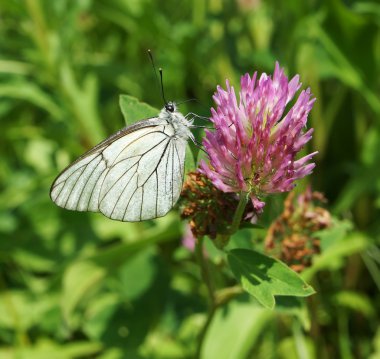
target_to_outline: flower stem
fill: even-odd
[[[245,192],[241,192],[240,194],[240,198],[238,206],[234,214],[233,220],[230,229],[230,235],[234,234],[239,228],[244,211],[249,198],[249,194]]]
[[[209,269],[206,262],[203,250],[203,237],[197,239],[195,251],[200,266],[202,278],[206,285],[208,293],[209,299],[209,309],[206,321],[199,335],[197,345],[195,358],[200,359],[201,352],[205,337],[205,336],[214,316],[217,306],[216,306],[214,286],[212,282],[210,274]]]
[[[215,293],[215,307],[219,307],[224,305],[237,296],[243,293],[244,293],[244,291],[242,287],[238,285],[236,285],[236,286],[224,288],[219,290]]]
[[[204,255],[203,248],[203,237],[199,238],[197,238],[196,247],[195,249],[198,262],[200,266],[202,279],[203,279],[206,285],[208,292],[210,304],[210,306],[212,306],[215,300],[214,289],[211,279],[208,266],[207,265]]]
[[[207,317],[206,321],[199,335],[198,340],[195,357],[196,359],[200,359],[201,357],[201,353],[204,342],[206,335],[208,329],[216,312],[217,307],[215,306],[213,306],[210,310]]]
[[[238,295],[244,292],[240,286],[236,286],[227,288],[214,292],[214,301],[210,309],[205,323],[199,335],[198,340],[195,358],[200,359],[201,357],[201,352],[207,331],[218,308],[224,305]]]
[[[231,235],[233,235],[239,228],[241,221],[247,202],[248,202],[249,194],[245,192],[241,192],[240,195],[240,199],[237,207],[233,217],[232,223],[229,229],[228,234],[218,234],[213,242],[216,247],[221,250],[225,249],[224,248],[228,243],[230,239]]]
[[[230,293],[225,293],[217,299],[212,281],[210,275],[208,266],[204,256],[203,247],[203,237],[197,238],[195,251],[201,270],[201,275],[207,287],[209,299],[209,312],[205,323],[199,335],[195,358],[200,359],[202,348],[206,334],[214,316],[218,306],[229,300],[230,296],[233,296],[241,292],[241,288],[235,289]],[[228,242],[229,236],[236,232],[238,230],[249,197],[248,193],[242,192],[240,195],[240,200],[233,218],[232,224],[229,231],[230,235],[224,237],[219,245],[222,249]]]

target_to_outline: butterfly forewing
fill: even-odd
[[[182,186],[186,140],[174,137],[175,130],[172,124],[158,118],[154,118],[137,123],[120,131],[92,149],[81,157],[59,175],[51,187],[51,198],[56,204],[67,209],[82,211],[99,211],[109,218],[125,221],[139,221],[164,216],[178,200]]]

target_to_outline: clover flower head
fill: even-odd
[[[214,124],[215,131],[207,131],[203,143],[209,157],[209,163],[201,162],[199,171],[210,179],[215,187],[225,192],[249,193],[253,205],[258,214],[262,211],[265,204],[261,199],[266,194],[290,191],[294,186],[295,181],[311,173],[316,164],[308,162],[317,152],[309,154],[297,160],[297,154],[311,138],[313,129],[305,130],[308,116],[315,100],[309,89],[301,91],[293,106],[287,111],[288,106],[301,86],[298,74],[289,81],[282,69],[276,61],[273,77],[263,73],[257,81],[257,71],[252,77],[248,74],[241,77],[241,89],[237,100],[234,88],[226,81],[227,91],[218,86],[213,98],[216,104],[216,109],[212,108],[211,120]]]

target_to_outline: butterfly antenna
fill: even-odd
[[[194,101],[199,102],[197,98],[189,98],[191,99],[187,99],[179,102],[176,102],[177,105],[182,105],[180,104],[186,103],[192,101]]]
[[[167,103],[164,93],[163,78],[163,72],[162,68],[159,68],[160,77],[161,83],[161,91],[163,99],[165,104],[167,104]]]
[[[161,68],[159,69],[161,81],[159,79],[155,65],[152,53],[150,49],[148,49],[148,54],[153,67],[157,83],[159,89],[160,89],[163,101],[165,106],[167,103],[165,99],[163,87],[162,74],[162,70]]]

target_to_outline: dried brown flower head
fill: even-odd
[[[294,191],[290,192],[285,201],[283,213],[273,222],[268,231],[265,241],[266,251],[270,254],[274,255],[286,263],[295,271],[300,272],[307,267],[311,265],[313,255],[320,253],[320,240],[315,236],[315,232],[331,226],[331,217],[329,212],[325,209],[316,205],[316,202],[326,202],[324,195],[319,192],[312,192],[309,186],[306,191],[297,197]]]
[[[228,233],[228,227],[231,223],[234,214],[238,204],[238,199],[236,194],[232,193],[225,193],[216,188],[206,176],[198,172],[190,172],[187,176],[182,189],[180,207],[181,205],[181,217],[189,220],[191,230],[194,236],[198,238],[207,234],[211,238],[215,238],[217,234],[224,234]],[[248,205],[246,219],[248,215],[248,211],[254,210]]]

